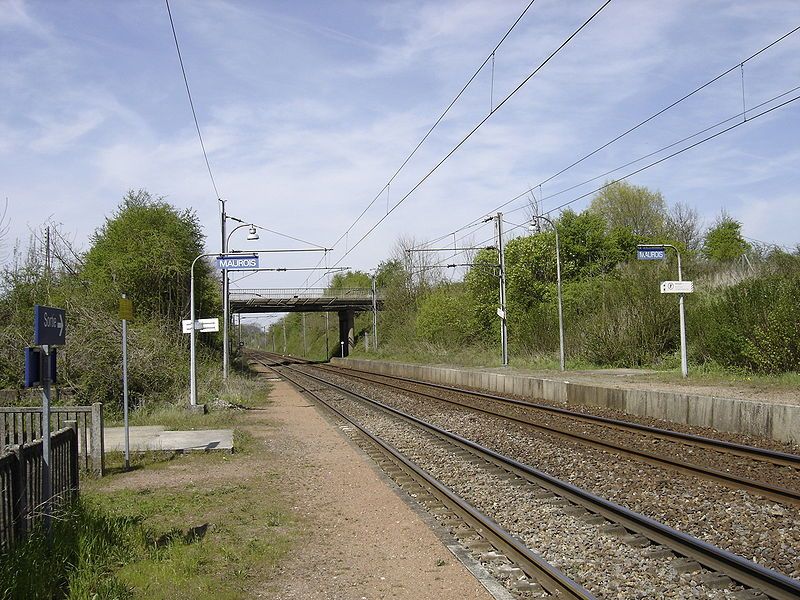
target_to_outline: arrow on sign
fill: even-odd
[[[59,336],[62,336],[63,334],[64,321],[63,320],[63,314],[59,314],[59,320],[58,324],[59,332]]]

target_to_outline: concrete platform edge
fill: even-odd
[[[330,363],[364,371],[416,378],[427,381],[462,387],[482,388],[492,393],[503,394],[525,390],[522,395],[567,404],[605,407],[619,410],[633,415],[654,418],[691,425],[712,428],[720,431],[765,437],[784,442],[800,443],[800,405],[779,404],[748,400],[634,389],[619,388],[513,374],[497,375],[468,368],[423,367],[414,364],[349,358],[345,359],[333,358]]]

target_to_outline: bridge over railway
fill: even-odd
[[[253,314],[295,312],[336,312],[339,319],[339,336],[344,356],[347,356],[355,344],[354,320],[356,312],[382,310],[383,299],[379,290],[374,291],[369,288],[343,288],[339,289],[321,288],[278,288],[274,289],[238,289],[229,291],[230,313]]]

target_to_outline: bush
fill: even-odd
[[[697,345],[697,351],[701,359],[714,361],[724,366],[771,374],[798,370],[800,363],[800,305],[797,301],[800,290],[800,258],[790,267],[791,273],[774,273],[764,276],[747,279],[729,287],[704,294],[698,307],[690,316],[690,329]]]
[[[416,320],[416,333],[419,338],[426,341],[446,346],[468,343],[474,336],[474,320],[468,295],[461,285],[443,284],[427,295],[421,303]]]

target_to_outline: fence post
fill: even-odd
[[[103,403],[93,403],[91,407],[92,417],[91,448],[93,472],[98,476],[102,477],[104,473],[104,440],[103,417]]]
[[[28,478],[27,469],[27,464],[23,452],[23,445],[15,445],[12,449],[16,456],[18,465],[16,481],[14,483],[15,489],[13,493],[13,520],[15,524],[15,539],[18,540],[24,538],[27,531],[27,514],[28,510],[27,501],[27,482]]]
[[[68,447],[69,461],[67,470],[68,474],[69,490],[69,496],[71,501],[77,499],[79,492],[79,465],[78,442],[78,424],[77,420],[66,420],[64,425],[72,430],[73,434],[73,439]]]

